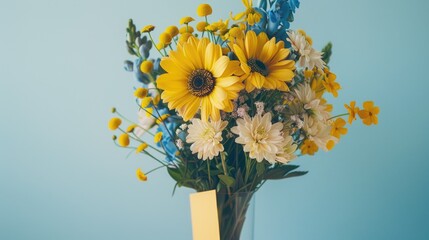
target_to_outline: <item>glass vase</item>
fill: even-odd
[[[217,193],[217,202],[219,222],[220,232],[220,240],[254,240],[254,221],[255,201],[254,192],[238,192],[236,193]]]

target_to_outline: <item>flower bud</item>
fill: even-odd
[[[122,147],[127,147],[130,143],[129,135],[124,133],[120,135],[118,139],[118,144]]]
[[[122,121],[121,119],[115,117],[115,118],[110,119],[109,123],[108,124],[109,129],[111,130],[115,130],[121,125]]]

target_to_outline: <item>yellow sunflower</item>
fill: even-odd
[[[241,68],[245,73],[241,79],[245,79],[245,87],[247,92],[252,92],[255,88],[259,89],[263,88],[268,89],[277,89],[283,91],[288,91],[289,89],[286,83],[292,80],[294,76],[295,62],[292,60],[286,60],[287,56],[289,55],[290,51],[284,47],[284,42],[282,41],[276,42],[276,38],[269,39],[265,33],[261,33],[257,36],[254,31],[248,31],[244,39],[238,39],[232,47],[241,64]]]
[[[185,43],[177,45],[177,51],[170,51],[170,55],[162,59],[161,66],[167,73],[160,75],[157,81],[157,85],[159,89],[163,90],[161,97],[168,105],[169,109],[176,109],[186,122],[195,116],[199,109],[201,110],[201,119],[206,121],[210,118],[215,121],[220,120],[220,110],[227,112],[231,112],[233,108],[232,100],[237,99],[239,91],[244,88],[242,81],[233,73],[241,72],[238,61],[231,61],[227,56],[223,56],[221,46],[210,42],[207,38],[199,39],[192,36]]]

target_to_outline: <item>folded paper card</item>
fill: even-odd
[[[196,193],[190,195],[190,202],[192,223],[193,235],[193,240],[220,240],[219,228],[217,206],[216,193],[215,189],[214,190]]]

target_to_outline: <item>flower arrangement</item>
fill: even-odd
[[[109,129],[123,132],[113,140],[117,145],[151,157],[161,165],[157,168],[144,172],[138,169],[137,178],[146,182],[150,173],[164,167],[179,187],[187,187],[200,191],[215,189],[226,197],[242,192],[255,192],[268,180],[289,178],[304,175],[307,171],[295,171],[299,167],[288,163],[300,155],[313,155],[320,150],[330,151],[347,132],[346,123],[351,124],[359,117],[365,125],[377,124],[379,109],[372,101],[363,102],[363,108],[356,106],[355,100],[345,107],[345,114],[333,115],[333,106],[325,99],[326,95],[337,97],[341,87],[328,65],[331,55],[332,43],[327,44],[320,52],[314,48],[312,38],[302,30],[293,31],[289,28],[296,10],[299,6],[299,0],[261,0],[256,7],[251,0],[242,0],[245,7],[243,12],[231,16],[227,20],[209,21],[213,9],[207,4],[198,5],[197,14],[202,20],[194,24],[196,20],[189,16],[182,18],[179,26],[170,26],[161,33],[157,42],[153,40],[154,25],[146,25],[139,32],[131,19],[128,24],[126,41],[128,52],[135,57],[134,61],[125,60],[125,69],[133,73],[139,84],[134,93],[138,110],[138,119],[136,123],[128,120],[114,108],[112,112],[118,115],[109,121]],[[230,230],[226,221],[241,221],[228,216],[228,212],[219,210],[222,239],[238,239],[240,229]],[[149,58],[152,48],[161,57],[153,59]],[[142,140],[145,135],[153,135],[153,143]],[[130,121],[130,125],[123,128],[122,120]],[[165,155],[165,159],[158,159],[153,153]],[[348,116],[347,122],[343,117]]]

